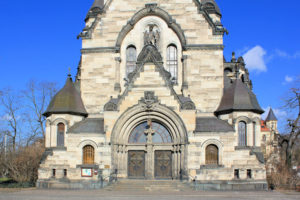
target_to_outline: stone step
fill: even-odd
[[[193,189],[192,187],[187,184],[188,183],[178,181],[170,180],[121,180],[105,188],[105,190],[110,191],[192,191]]]

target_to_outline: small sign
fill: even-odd
[[[90,168],[83,168],[82,167],[81,172],[82,177],[92,177],[93,175],[93,170]]]

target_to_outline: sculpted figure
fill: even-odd
[[[152,44],[153,45],[157,47],[158,47],[160,36],[159,32],[157,29],[155,32],[154,27],[156,25],[150,24],[149,26],[149,30],[147,31],[145,31],[144,36],[144,45]]]

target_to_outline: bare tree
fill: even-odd
[[[22,115],[21,113],[23,108],[21,104],[20,103],[20,96],[15,94],[12,90],[8,89],[7,89],[2,92],[2,96],[0,97],[0,101],[2,106],[3,112],[3,120],[7,123],[6,126],[7,132],[6,130],[7,135],[11,138],[13,151],[14,153],[16,149],[16,145],[17,137],[19,134],[20,126],[22,122]]]
[[[36,136],[40,136],[45,137],[45,119],[43,115],[43,111],[44,113],[50,101],[53,97],[57,90],[56,87],[56,83],[48,82],[42,82],[38,83],[38,82],[31,80],[27,85],[27,87],[25,91],[23,91],[24,97],[26,98],[27,102],[27,107],[29,111],[26,118],[29,125],[30,131],[31,132],[28,137],[27,143],[34,140]]]
[[[295,119],[289,119],[288,122],[289,131],[288,135],[284,136],[280,142],[283,147],[284,145],[282,144],[286,143],[285,152],[285,160],[287,165],[291,168],[292,164],[293,153],[294,147],[300,135],[300,84],[300,80],[299,80],[297,81],[296,82],[296,86],[297,87],[291,88],[290,95],[286,98],[285,102],[285,106],[287,109],[295,111],[297,113]]]

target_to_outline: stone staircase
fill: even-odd
[[[120,180],[110,185],[105,188],[104,189],[104,190],[109,191],[126,191],[143,192],[150,191],[148,192],[159,191],[175,192],[184,191],[193,191],[193,187],[191,186],[186,182],[181,182],[177,180]]]

